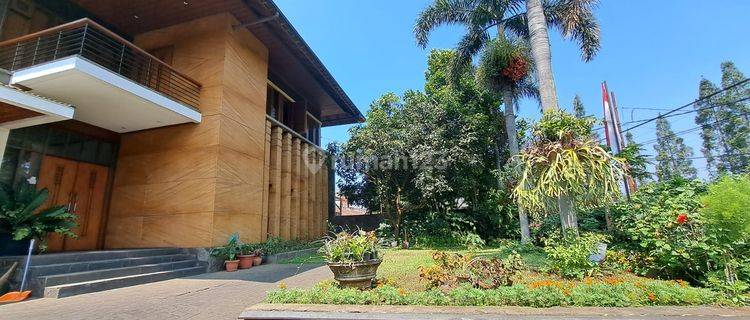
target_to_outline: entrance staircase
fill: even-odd
[[[195,254],[189,253],[187,249],[175,248],[157,248],[153,249],[138,249],[74,252],[46,254],[32,256],[29,271],[28,280],[34,296],[58,298],[136,285],[205,273],[207,269],[207,263],[198,260]],[[19,261],[19,268],[15,274],[16,283],[20,283],[23,262]]]

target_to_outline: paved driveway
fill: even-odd
[[[264,299],[266,291],[278,287],[279,282],[284,282],[289,287],[307,287],[332,276],[327,267],[316,265],[303,265],[269,264],[231,273],[225,272],[210,273],[192,277],[175,279],[154,283],[58,299],[42,298],[9,305],[0,305],[0,319],[28,320],[47,319],[145,319],[235,319],[247,307],[260,302]]]

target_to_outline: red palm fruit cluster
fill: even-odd
[[[519,56],[515,56],[510,59],[509,64],[501,70],[501,74],[514,82],[516,82],[522,79],[527,75],[528,69],[528,63],[523,57]]]

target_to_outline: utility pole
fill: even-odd
[[[603,102],[605,135],[607,144],[613,152],[615,154],[619,154],[625,146],[625,142],[622,135],[622,130],[620,117],[614,92],[609,92],[606,81],[601,84]],[[628,200],[629,198],[634,185],[631,178],[625,175],[622,190]]]

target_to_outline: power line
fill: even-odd
[[[715,108],[715,106],[706,106],[708,107],[704,107],[691,110],[675,114],[670,114],[672,115],[662,117],[662,118],[666,118],[678,116],[688,114],[705,110]],[[731,102],[723,103],[724,104],[733,104],[743,102],[749,100],[750,100],[750,97],[746,97]],[[640,119],[638,120],[634,120],[626,122],[621,123],[623,124],[627,124],[641,122],[649,120],[647,119]]]
[[[734,88],[750,81],[750,78],[747,78],[725,88],[716,91],[706,96],[697,99],[691,102],[673,109],[665,113],[655,117],[648,119],[644,120],[640,123],[628,128],[622,130],[623,133],[634,129],[656,120],[660,118],[663,118],[671,114],[681,110],[695,104],[711,98],[723,92]]]
[[[737,117],[750,115],[750,112],[744,112],[736,115],[732,115],[736,118],[729,117],[729,118],[720,119],[710,123],[687,129],[682,131],[676,132],[663,136],[664,137],[668,137],[680,135],[687,133],[693,132],[703,128],[704,126],[708,126],[720,123],[729,120],[736,119]],[[642,145],[652,143],[658,141],[658,136],[657,138],[637,143]]]

